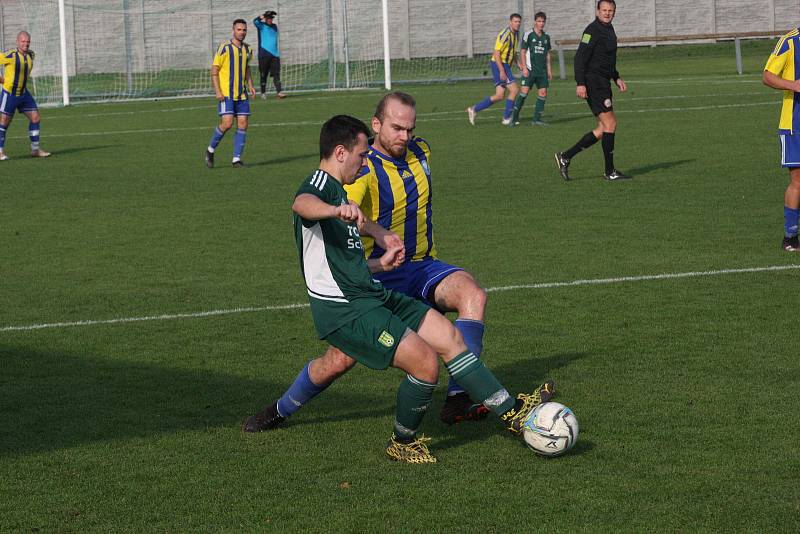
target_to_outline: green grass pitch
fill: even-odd
[[[422,428],[441,463],[422,467],[394,464],[383,456],[401,374],[356,368],[274,433],[242,435],[241,420],[281,394],[304,363],[324,349],[314,334],[306,301],[292,238],[290,206],[295,190],[317,164],[318,125],[333,114],[348,113],[368,120],[381,92],[317,93],[255,102],[243,169],[229,168],[232,134],[222,142],[213,172],[203,167],[202,154],[217,120],[212,99],[193,99],[87,105],[43,110],[42,147],[55,153],[47,160],[27,159],[26,120],[14,119],[5,151],[13,158],[0,166],[0,532],[217,531],[332,532],[710,531],[796,532],[800,527],[797,332],[798,257],[781,251],[782,197],[789,176],[780,166],[776,131],[781,94],[762,86],[759,74],[772,43],[745,43],[745,76],[734,75],[732,46],[623,50],[618,65],[631,90],[615,99],[619,122],[616,161],[633,181],[604,183],[600,146],[579,155],[571,166],[573,181],[564,183],[554,167],[553,153],[568,147],[594,125],[586,104],[575,99],[573,82],[554,80],[546,111],[547,128],[500,126],[500,105],[481,113],[472,128],[462,110],[490,92],[490,82],[400,87],[418,98],[418,133],[431,143],[436,235],[441,258],[468,268],[489,291],[484,359],[511,391],[529,390],[547,376],[559,384],[559,400],[573,409],[582,425],[579,441],[571,453],[555,460],[536,457],[494,421],[445,427],[438,421],[442,387]],[[534,102],[530,98],[522,117],[529,120]]]

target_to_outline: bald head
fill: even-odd
[[[21,31],[17,34],[16,43],[17,47],[20,51],[27,52],[30,46],[31,39],[30,34],[26,31]]]

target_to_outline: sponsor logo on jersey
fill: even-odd
[[[380,335],[378,339],[379,343],[388,348],[390,348],[394,345],[395,341],[394,337],[391,334],[384,330]]]

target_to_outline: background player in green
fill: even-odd
[[[520,111],[523,106],[531,87],[536,85],[538,92],[532,124],[537,125],[544,125],[541,116],[545,105],[549,83],[552,79],[551,60],[550,56],[551,44],[550,36],[544,32],[546,17],[545,12],[536,12],[533,29],[525,34],[522,40],[518,65],[522,74],[521,89],[515,100],[512,119],[508,127],[513,127],[519,124],[519,117]]]
[[[320,135],[320,162],[318,170],[306,178],[296,194],[293,206],[296,243],[318,336],[372,369],[382,370],[392,366],[408,373],[398,389],[394,431],[385,451],[391,459],[413,463],[434,463],[436,459],[427,448],[428,439],[416,434],[431,401],[439,370],[437,355],[441,357],[449,373],[474,399],[478,399],[501,418],[509,431],[520,434],[522,423],[535,405],[546,399],[538,393],[512,397],[480,360],[466,347],[461,336],[449,320],[416,299],[385,289],[380,282],[373,280],[370,271],[390,269],[402,263],[403,246],[390,247],[380,258],[365,260],[359,229],[366,219],[357,204],[349,201],[343,185],[353,183],[360,169],[365,166],[368,149],[366,124],[353,117],[338,115],[324,123]]]

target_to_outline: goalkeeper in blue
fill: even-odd
[[[20,31],[16,39],[16,49],[0,53],[0,66],[4,66],[4,76],[0,76],[0,83],[3,87],[0,91],[0,162],[9,159],[4,150],[7,130],[16,111],[23,113],[29,119],[29,132],[31,152],[31,157],[47,157],[51,154],[42,150],[39,145],[40,125],[40,116],[36,101],[27,89],[33,67],[35,55],[30,48],[31,37],[27,31]]]
[[[424,303],[400,293],[385,289],[372,273],[390,271],[403,264],[405,253],[402,243],[389,244],[379,257],[365,258],[361,233],[382,235],[377,225],[367,219],[357,204],[349,200],[344,186],[353,183],[366,162],[368,147],[366,124],[353,117],[338,115],[324,123],[320,135],[320,165],[301,184],[293,203],[295,238],[317,336],[371,369],[380,370],[395,366],[406,374],[398,389],[393,431],[386,448],[386,454],[393,460],[416,464],[437,462],[427,445],[430,440],[418,432],[438,381],[440,357],[451,377],[475,399],[499,416],[505,427],[512,433],[521,434],[522,424],[534,406],[550,398],[553,384],[548,382],[531,394],[510,395],[485,365],[467,347],[458,331],[444,316]]]

